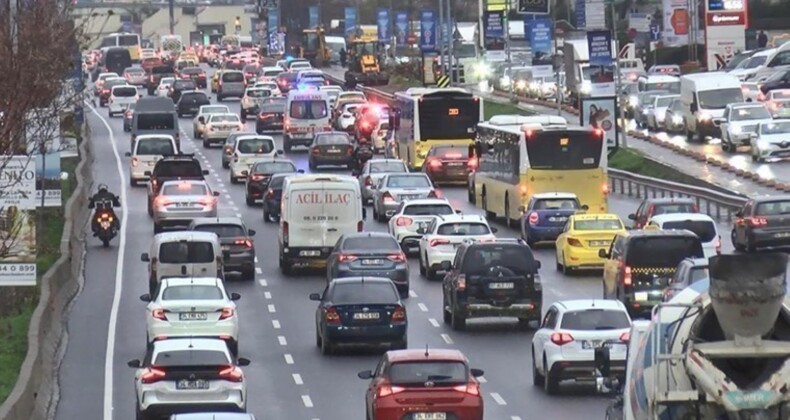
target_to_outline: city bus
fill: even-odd
[[[420,169],[431,146],[447,144],[469,145],[474,142],[477,124],[484,119],[483,100],[465,90],[458,88],[435,89],[431,88],[411,88],[406,91],[395,93],[395,107],[398,111],[398,128],[395,133],[396,153],[411,169]]]
[[[104,37],[101,42],[100,49],[103,49],[111,47],[127,47],[128,49],[133,63],[140,63],[141,59],[141,51],[142,47],[141,42],[141,38],[139,34],[131,33],[113,33]]]
[[[478,160],[478,170],[470,176],[469,189],[469,199],[478,207],[484,210],[488,218],[503,217],[508,224],[515,226],[531,196],[536,193],[563,192],[576,194],[582,204],[587,205],[590,213],[606,213],[608,208],[607,202],[609,190],[607,175],[608,153],[604,130],[595,128],[579,127],[568,127],[565,120],[556,116],[537,116],[527,117],[515,116],[498,116],[478,125],[476,142],[470,150]]]

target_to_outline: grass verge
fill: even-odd
[[[532,113],[523,110],[514,105],[505,103],[501,103],[485,100],[484,103],[484,120],[488,121],[491,117],[498,115],[514,114],[525,115],[531,115]]]
[[[609,158],[609,167],[630,172],[649,177],[706,188],[711,188],[710,184],[693,177],[673,168],[645,157],[642,153],[634,149],[626,148],[620,148],[613,156]]]

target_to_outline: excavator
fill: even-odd
[[[349,56],[348,61],[349,69],[345,74],[346,87],[353,88],[358,84],[369,86],[385,85],[389,83],[389,75],[381,69],[377,54],[378,50],[378,39],[376,33],[369,33],[359,32],[347,39],[347,49]]]
[[[309,60],[312,66],[317,68],[324,67],[329,64],[330,56],[330,52],[325,40],[325,30],[321,27],[304,29],[302,33],[302,42],[300,48],[300,57]]]

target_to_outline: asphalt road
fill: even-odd
[[[281,276],[277,265],[276,224],[263,224],[261,207],[246,207],[243,186],[229,185],[227,171],[220,166],[220,149],[205,150],[191,138],[191,118],[181,120],[183,150],[195,153],[211,173],[207,179],[221,195],[220,215],[240,215],[257,233],[255,238],[258,269],[255,281],[228,280],[228,290],[242,294],[238,312],[241,318],[240,353],[253,361],[245,370],[248,382],[248,410],[265,419],[343,420],[364,418],[364,393],[368,382],[357,379],[356,372],[375,367],[380,354],[367,352],[328,357],[322,356],[314,343],[314,303],[308,300],[309,293],[322,291],[325,280],[320,274],[286,278]],[[138,299],[147,289],[147,267],[140,259],[140,253],[147,252],[154,232],[145,208],[145,187],[128,187],[128,159],[122,156],[129,146],[129,134],[123,132],[121,118],[109,119],[105,108],[87,114],[96,158],[93,170],[94,180],[105,183],[116,193],[123,191],[125,231],[105,250],[98,240],[89,240],[84,286],[70,314],[68,344],[60,372],[60,398],[56,419],[134,419],[133,370],[125,366],[128,360],[142,357],[145,349],[145,304]],[[441,285],[421,279],[416,261],[411,261],[411,297],[406,301],[409,320],[409,343],[414,348],[458,348],[466,354],[473,366],[486,370],[483,386],[487,420],[539,418],[564,419],[603,417],[608,400],[583,387],[566,388],[565,395],[551,397],[532,385],[530,347],[532,332],[519,331],[512,321],[471,321],[467,331],[455,332],[441,322]],[[536,249],[536,255],[543,265],[544,307],[557,300],[600,297],[600,274],[566,277],[554,270],[554,249]],[[478,212],[467,203],[464,188],[442,189],[453,205],[467,213]],[[624,217],[635,209],[638,202],[611,196],[610,209]],[[296,151],[287,156],[307,172],[306,152]],[[386,225],[368,218],[366,230],[386,231]],[[731,249],[727,226],[721,226],[725,252]],[[499,236],[517,236],[516,232],[499,223]],[[238,113],[238,100],[225,102]],[[282,136],[274,136],[279,146]],[[246,125],[253,132],[252,121]]]

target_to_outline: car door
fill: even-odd
[[[325,308],[326,302],[330,301],[329,300],[329,296],[331,287],[331,282],[325,288],[321,295],[321,300],[316,310],[315,317],[315,321],[316,329],[321,337],[323,337],[324,324],[323,326]]]
[[[645,209],[646,205],[646,201],[642,201],[637,209],[634,214],[633,221],[633,226],[637,228],[641,227],[640,221],[644,216]]]
[[[734,237],[732,239],[733,243],[739,243],[741,244],[746,243],[746,238],[748,227],[748,219],[751,215],[754,205],[754,201],[749,200],[740,211],[736,213],[736,217],[733,222]]]
[[[721,122],[720,126],[722,133],[722,134],[728,131],[730,124],[731,107],[729,106],[728,105],[725,109]]]
[[[373,377],[370,381],[366,393],[366,405],[368,413],[375,413],[373,405],[375,401],[379,388],[385,380],[388,363],[387,362],[387,355],[385,354],[380,360],[373,373]]]
[[[451,305],[455,303],[452,302],[453,291],[455,288],[455,281],[458,275],[458,270],[463,260],[463,254],[465,254],[465,250],[459,249],[456,253],[455,257],[453,260],[451,268],[445,275],[442,282],[443,284],[443,292],[444,302]]]
[[[427,228],[426,228],[422,237],[420,240],[420,258],[424,257],[427,251],[428,247],[428,243],[433,232],[436,228],[437,222],[434,218],[429,224]]]
[[[542,369],[542,364],[541,360],[545,350],[545,345],[553,331],[555,327],[558,314],[558,310],[556,306],[552,305],[544,316],[538,331],[536,331],[533,339],[534,345],[534,356],[540,359],[535,360],[536,366]]]
[[[375,199],[374,200],[374,205],[377,207],[376,212],[383,212],[384,210],[382,206],[383,202],[383,188],[387,181],[388,176],[385,175],[377,182],[374,194]]]

